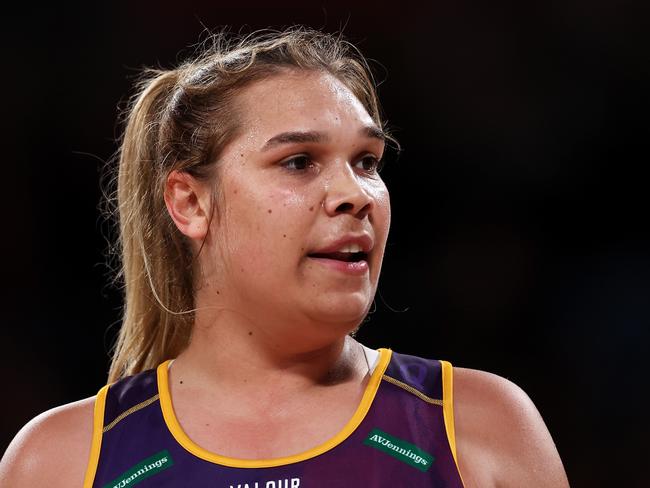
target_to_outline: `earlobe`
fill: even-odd
[[[210,200],[205,198],[206,189],[202,184],[189,174],[175,170],[170,173],[166,181],[164,196],[166,207],[172,219],[181,233],[193,239],[203,240],[207,234],[209,213],[206,207]]]

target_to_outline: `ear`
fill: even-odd
[[[190,175],[184,172],[175,170],[171,172],[167,178],[164,193],[164,199],[169,213],[180,232],[192,239],[203,240],[207,234],[209,222],[210,209],[210,197],[208,185],[200,182]]]

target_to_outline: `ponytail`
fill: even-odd
[[[168,105],[179,77],[177,70],[161,73],[141,84],[141,90],[134,103],[127,121],[120,152],[117,192],[117,207],[119,218],[119,248],[122,258],[122,278],[125,291],[125,305],[122,325],[115,348],[109,373],[109,381],[153,367],[166,358],[178,355],[188,343],[193,319],[192,309],[194,302],[192,294],[191,265],[192,258],[185,246],[181,235],[168,215],[163,198],[165,178],[168,172],[162,166],[159,152],[162,146],[160,138]],[[186,273],[178,273],[177,269],[186,269]]]

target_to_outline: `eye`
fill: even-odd
[[[315,166],[315,165],[310,156],[305,154],[301,154],[282,161],[281,165],[285,168],[289,170],[298,171],[304,171],[309,169]]]
[[[354,166],[366,172],[371,173],[380,172],[382,165],[382,160],[370,154],[367,154],[362,158],[355,163]]]

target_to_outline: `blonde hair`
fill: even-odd
[[[286,69],[329,72],[344,83],[359,99],[378,126],[386,128],[381,118],[375,83],[367,62],[353,45],[337,36],[301,27],[293,27],[282,31],[260,31],[245,37],[230,37],[224,33],[212,35],[210,45],[192,59],[171,70],[147,70],[125,113],[125,127],[117,156],[116,191],[107,191],[109,207],[119,223],[118,236],[114,252],[122,260],[114,280],[122,282],[124,290],[124,307],[122,324],[113,353],[109,374],[109,382],[156,366],[165,359],[176,357],[189,344],[194,316],[194,257],[185,236],[178,230],[167,212],[163,196],[166,178],[172,170],[181,170],[206,181],[214,176],[212,170],[223,148],[244,129],[239,123],[235,96],[252,82],[270,77]]]

